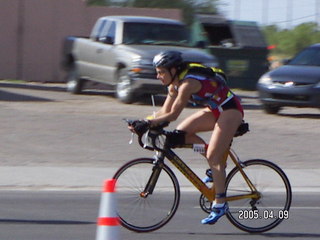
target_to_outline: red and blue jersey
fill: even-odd
[[[226,84],[225,76],[222,70],[215,68],[209,68],[204,66],[200,64],[196,64],[190,63],[187,69],[180,74],[179,79],[182,80],[190,78],[197,80],[201,83],[202,87],[198,92],[192,95],[192,101],[200,105],[207,106],[211,109],[218,109],[225,103],[229,100],[234,97],[234,95]]]

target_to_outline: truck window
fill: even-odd
[[[234,33],[234,37],[239,44],[240,46],[244,46],[254,48],[252,47],[260,48],[264,48],[266,47],[266,43],[264,37],[262,33],[259,29],[255,22],[235,21],[234,20],[232,26],[232,30]]]
[[[115,39],[115,22],[113,21],[107,21],[103,24],[101,24],[100,29],[98,40],[100,42],[108,44],[113,44]]]
[[[115,34],[116,26],[115,22],[111,22],[111,24],[108,31],[106,36],[107,42],[107,43],[112,44],[114,43],[115,38]]]
[[[221,46],[219,45],[224,45],[228,44],[228,43],[233,45],[234,43],[233,37],[229,27],[226,25],[217,25],[203,24],[204,29],[210,42],[210,45]]]
[[[92,40],[99,41],[99,37],[100,38],[102,33],[104,29],[107,24],[108,21],[105,19],[99,19],[96,23],[93,29],[90,37]]]
[[[151,23],[134,23],[130,22],[124,24],[124,31],[123,42],[126,44],[157,44],[162,45],[160,44],[167,45],[190,45],[189,36],[188,32],[184,25],[167,24]]]
[[[307,48],[299,53],[298,53],[296,57],[292,59],[289,63],[289,65],[304,65],[315,66],[319,66],[320,64],[320,50],[319,48],[315,48],[311,47],[313,48]]]

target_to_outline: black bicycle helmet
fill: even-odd
[[[183,63],[182,53],[177,51],[165,51],[158,54],[154,57],[153,62],[154,67],[162,67],[167,68],[178,67],[182,65]]]

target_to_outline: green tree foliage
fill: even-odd
[[[182,9],[184,21],[190,25],[193,20],[194,9],[193,6],[188,2],[190,1],[182,0],[174,0],[176,1],[168,0],[134,0],[132,5],[133,7],[148,8],[169,8]]]
[[[319,27],[316,23],[312,22],[307,22],[309,23],[304,23],[299,25],[294,28],[289,30],[285,29],[281,29],[275,25],[264,27],[263,30],[264,34],[269,45],[274,45],[277,47],[271,51],[274,54],[279,54],[286,55],[291,57],[304,48],[312,44],[320,42],[320,34]]]

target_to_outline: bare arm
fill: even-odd
[[[201,84],[198,80],[188,79],[183,81],[183,82],[180,86],[178,92],[174,90],[173,86],[169,86],[173,89],[174,92],[170,92],[169,88],[169,93],[163,106],[159,112],[160,114],[157,113],[156,118],[150,121],[152,125],[156,125],[162,122],[167,121],[172,122],[170,121],[175,121],[179,116],[184,108],[187,104],[192,94],[196,92],[201,88]]]
[[[156,112],[156,117],[159,117],[166,113],[170,112],[170,111],[175,100],[178,94],[177,90],[171,85],[168,88],[168,93],[165,101],[163,105],[160,110]]]

